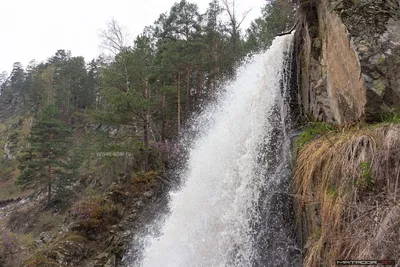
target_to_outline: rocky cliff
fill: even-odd
[[[0,123],[4,123],[10,119],[17,116],[23,112],[24,108],[24,101],[23,97],[19,92],[15,91],[11,91],[10,88],[5,88],[7,89],[2,90],[0,96],[1,94],[0,101]]]
[[[373,259],[397,259],[399,254],[400,212],[398,203],[400,174],[399,132],[400,114],[400,0],[349,0],[341,1],[319,0],[300,0],[298,21],[295,38],[299,79],[299,97],[308,127],[302,132],[297,140],[297,156],[294,173],[293,188],[298,235],[303,247],[303,266],[334,266],[335,260],[344,259],[360,260]]]
[[[346,124],[363,121],[371,122],[380,120],[380,114],[400,106],[400,2],[396,0],[354,0],[350,1],[304,0],[299,3],[299,21],[296,36],[296,40],[300,62],[299,67],[301,79],[301,96],[304,112],[313,120],[335,122],[339,124]]]

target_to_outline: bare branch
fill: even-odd
[[[225,7],[229,17],[230,17],[231,22],[234,21],[235,21],[235,15],[231,10],[228,0],[222,0],[222,2]],[[233,4],[234,6],[234,1]]]
[[[233,31],[238,31],[241,25],[252,9],[249,9],[244,12],[239,22],[238,22],[235,11],[236,7],[236,5],[235,0],[234,0],[231,2],[230,2],[227,0],[222,0],[223,5],[224,5],[230,19],[232,28],[233,28]]]
[[[285,35],[290,34],[293,32],[293,29],[294,31],[298,23],[296,22],[294,25],[289,31],[278,34],[277,36],[281,36]]]
[[[243,13],[241,21],[239,22],[237,27],[239,28],[247,16],[251,11],[253,9],[249,9],[247,10]]]
[[[100,34],[100,39],[101,37],[102,41],[101,47],[107,50],[113,54],[115,55],[126,49],[127,45],[127,34],[125,30],[118,23],[115,19],[112,19],[111,21],[107,23],[107,29],[102,31]]]

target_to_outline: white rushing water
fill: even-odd
[[[281,82],[285,53],[289,51],[292,39],[291,35],[276,38],[267,53],[254,56],[252,62],[241,68],[236,79],[225,88],[226,92],[215,107],[211,107],[200,117],[201,133],[190,150],[187,167],[183,175],[183,184],[179,191],[171,193],[170,213],[161,227],[161,236],[152,237],[143,254],[141,265],[145,267],[173,267],[250,266],[255,254],[254,229],[254,220],[257,220],[257,202],[265,183],[272,182],[261,175],[267,167],[265,163],[260,164],[260,146],[271,141],[271,123],[268,118],[272,115],[274,107],[281,95]]]

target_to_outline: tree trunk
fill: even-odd
[[[145,108],[144,127],[144,134],[143,138],[144,146],[144,169],[146,172],[149,171],[149,108],[147,107]],[[146,78],[145,82],[145,86],[144,97],[147,101],[149,98],[149,94],[148,81]]]
[[[202,99],[203,92],[204,76],[204,70],[203,65],[204,67],[203,60],[203,50],[201,50],[200,53],[200,62],[199,66],[198,79],[197,86],[195,86],[196,90],[195,88],[194,105],[194,110],[197,110],[198,106],[198,103],[199,99]]]
[[[218,42],[216,39],[215,43],[215,47],[213,52],[212,50],[213,63],[212,74],[211,80],[212,78],[211,85],[211,95],[210,93],[211,99],[213,99],[215,94],[216,94],[216,83],[218,72],[219,72],[218,67],[218,53],[219,45],[218,47]]]
[[[186,122],[188,122],[190,113],[190,104],[191,99],[190,94],[190,65],[187,65],[186,68],[186,97],[185,101],[186,103],[185,108],[185,112]]]
[[[179,71],[178,73],[177,93],[178,109],[178,136],[179,136],[181,128],[181,107],[180,86],[181,76]]]
[[[143,162],[144,164],[144,169],[146,172],[149,171],[149,141],[148,137],[149,131],[148,120],[147,117],[144,121],[144,135],[143,139],[144,145],[144,154],[143,152],[144,158]]]
[[[166,109],[166,105],[165,88],[165,81],[163,85],[162,100],[162,129],[161,138],[163,142],[165,139],[165,129]]]
[[[200,101],[202,101],[204,93],[203,91],[204,79],[204,72],[203,68],[201,68],[199,76],[200,82],[199,80],[198,88],[197,88],[194,101],[196,109],[200,106],[199,105],[198,103],[200,98]]]
[[[298,22],[296,22],[289,31],[284,32],[279,34],[277,34],[277,36],[281,36],[285,35],[290,34],[294,31],[297,26]]]
[[[51,165],[49,165],[48,168],[49,183],[48,184],[48,205],[50,205],[52,196],[51,189],[52,191],[52,185],[53,175],[53,171]]]
[[[126,92],[129,92],[130,83],[129,81],[128,72],[125,61],[124,59],[124,72],[125,78],[126,88]]]
[[[234,24],[232,32],[233,44],[233,57],[234,61],[236,61],[237,55],[236,56],[237,52],[237,38],[238,38],[237,34],[237,30],[235,25]],[[235,22],[234,22],[232,23],[237,23]]]

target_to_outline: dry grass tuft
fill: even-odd
[[[296,199],[298,222],[307,222],[308,228],[304,266],[333,266],[336,259],[395,259],[400,253],[400,205],[396,204],[399,193],[398,187],[400,171],[400,126],[385,125],[379,128],[369,129],[361,129],[336,133],[329,133],[305,146],[298,154],[295,173],[294,188]]]

